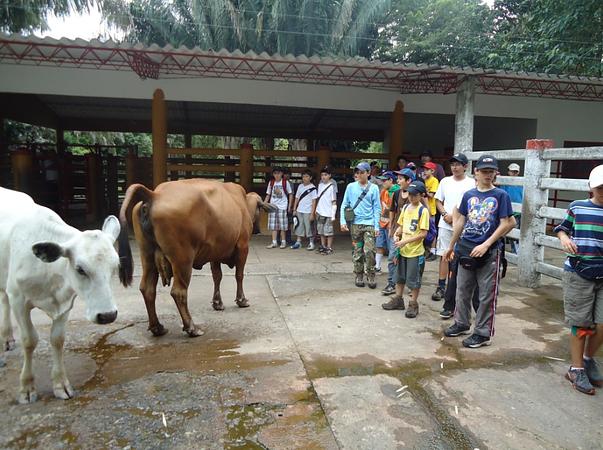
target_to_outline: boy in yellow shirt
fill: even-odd
[[[421,203],[421,199],[427,192],[425,185],[419,181],[414,181],[408,186],[409,202],[403,209],[398,220],[398,227],[394,235],[394,242],[399,252],[397,268],[394,278],[396,285],[396,294],[390,302],[396,302],[396,307],[383,309],[405,309],[403,295],[405,284],[411,289],[411,299],[405,314],[406,318],[415,318],[419,311],[418,298],[421,285],[422,268],[425,262],[423,242],[429,229],[429,211]]]
[[[437,166],[434,162],[427,162],[423,164],[424,171],[423,172],[424,181],[427,192],[427,200],[429,207],[430,216],[435,218],[435,223],[439,223],[439,217],[435,217],[438,213],[436,203],[435,195],[439,186],[439,182],[435,174]],[[427,255],[427,261],[433,261],[437,259],[436,252],[436,242],[435,239]]]

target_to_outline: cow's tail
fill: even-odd
[[[133,261],[131,249],[129,242],[128,232],[129,226],[132,222],[132,211],[134,206],[140,202],[150,202],[153,196],[153,192],[141,184],[132,184],[127,189],[124,200],[121,207],[119,217],[121,228],[120,234],[118,240],[118,251],[120,259],[119,275],[120,281],[124,287],[130,286],[132,282],[133,268]]]

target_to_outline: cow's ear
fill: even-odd
[[[112,241],[115,242],[119,236],[121,227],[118,218],[110,214],[105,220],[103,224],[102,231],[111,237]]]
[[[50,242],[42,242],[33,245],[32,250],[35,256],[41,260],[45,262],[50,263],[55,261],[66,254],[65,249],[58,244]]]

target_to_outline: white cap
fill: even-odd
[[[513,163],[509,165],[508,168],[509,171],[520,171],[520,166],[517,164],[515,163]]]
[[[591,189],[593,189],[603,185],[603,164],[601,164],[593,169],[590,174],[589,179],[589,185]]]

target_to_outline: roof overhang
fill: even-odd
[[[449,94],[455,92],[462,81],[467,77],[473,77],[476,81],[477,92],[484,94],[525,96],[588,101],[603,101],[603,78],[597,78],[440,66],[372,61],[360,57],[352,58],[310,57],[234,51],[209,51],[195,48],[164,46],[108,42],[28,37],[17,35],[0,35],[0,64],[13,64],[135,72],[142,79],[221,78],[348,86],[390,91],[404,94],[429,93]]]

